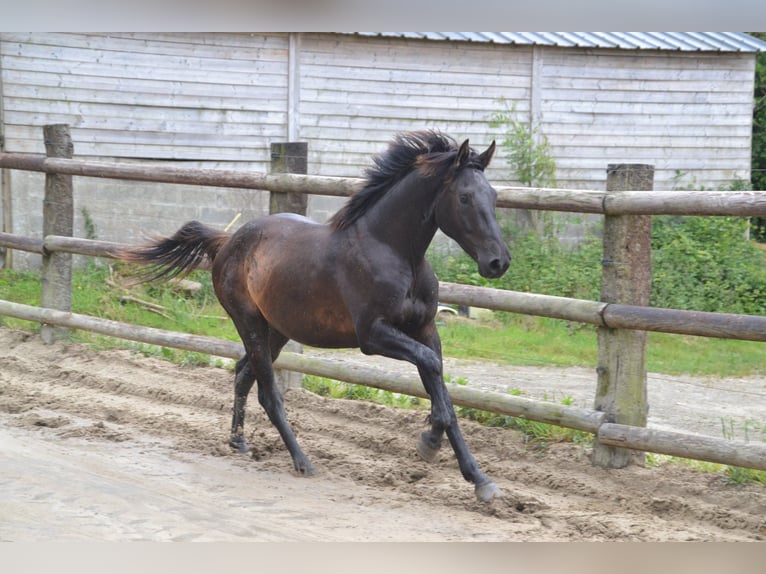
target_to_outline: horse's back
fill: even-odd
[[[331,228],[295,214],[279,214],[258,219],[243,225],[232,237],[214,268],[214,283],[220,285],[219,299],[240,300],[245,307],[252,303],[271,325],[287,337],[312,346],[352,347],[357,345],[355,331],[337,280],[337,254],[342,251],[333,239]]]
[[[298,222],[310,225],[319,225],[318,223],[311,219],[303,215],[287,212],[279,213],[268,216],[269,217],[279,219],[290,220],[288,221]]]

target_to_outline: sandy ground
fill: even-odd
[[[77,345],[44,346],[34,334],[0,328],[0,541],[98,540],[265,541],[451,541],[686,540],[723,541],[762,540],[766,535],[766,489],[757,485],[731,486],[718,475],[696,472],[677,465],[606,470],[591,467],[586,447],[556,443],[543,450],[526,444],[519,433],[460,421],[468,442],[482,467],[507,494],[489,504],[478,503],[447,447],[431,465],[418,459],[413,446],[425,425],[424,412],[398,410],[361,402],[326,399],[298,389],[286,392],[287,413],[303,447],[320,472],[310,479],[293,476],[289,455],[254,399],[247,414],[253,457],[231,454],[226,444],[230,415],[232,373],[222,369],[179,366],[126,351],[96,351]],[[529,396],[559,392],[589,407],[595,383],[590,373],[587,394],[581,394],[575,381],[587,374],[579,370],[513,370],[449,362],[446,369],[478,385],[498,384],[525,389]],[[744,400],[738,392],[709,406],[711,416],[696,416],[686,387],[686,402],[656,393],[652,424],[674,426],[680,412],[684,430],[707,430],[720,437],[721,415],[764,420],[764,400]],[[688,381],[693,392],[725,387],[728,381]],[[764,380],[741,382],[750,393],[764,393]],[[357,360],[358,355],[342,354],[342,360]]]

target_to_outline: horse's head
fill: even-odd
[[[445,189],[441,192],[435,208],[436,221],[440,229],[459,244],[463,250],[477,262],[479,273],[485,278],[500,278],[510,266],[511,256],[496,219],[495,208],[497,193],[485,177],[484,170],[490,162],[495,150],[495,141],[482,154],[476,154],[470,149],[468,140],[464,141],[456,155],[454,165],[446,182]]]

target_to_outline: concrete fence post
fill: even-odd
[[[598,327],[598,380],[594,410],[605,412],[606,422],[642,427],[646,426],[648,409],[646,381],[646,331]],[[612,215],[606,214],[604,225],[601,298],[603,302],[642,306],[648,305],[651,285],[651,215]],[[642,164],[609,164],[607,171],[607,192],[617,194],[622,191],[644,191],[653,189],[654,167]],[[592,461],[594,465],[610,468],[623,468],[632,462],[643,463],[645,453],[601,444],[597,438],[594,442]]]
[[[72,176],[55,173],[47,173],[45,180],[45,192],[43,204],[43,238],[49,235],[72,236],[74,214]],[[41,306],[64,311],[71,311],[72,257],[71,253],[44,251],[42,259]],[[73,145],[68,124],[56,124],[43,126],[44,141],[47,157],[73,158]],[[67,328],[42,324],[41,337],[44,343],[49,344],[67,335]]]

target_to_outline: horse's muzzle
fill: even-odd
[[[481,276],[490,279],[497,279],[504,275],[510,266],[511,258],[510,253],[506,252],[504,254],[484,260],[479,260],[478,265],[478,269]]]

